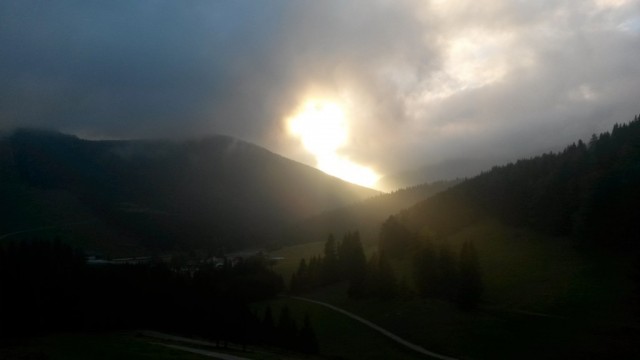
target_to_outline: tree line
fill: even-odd
[[[328,236],[322,255],[300,260],[297,271],[291,276],[290,289],[293,293],[300,293],[343,281],[348,281],[348,296],[357,299],[367,298],[392,299],[401,296],[411,296],[415,293],[424,298],[435,298],[455,303],[462,309],[469,310],[477,307],[482,298],[483,289],[482,276],[476,248],[472,242],[463,243],[457,255],[445,242],[437,246],[428,238],[421,238],[401,224],[395,217],[391,216],[381,226],[378,249],[367,261],[358,231],[345,233],[341,242],[337,242],[332,234]],[[393,267],[393,263],[409,258],[412,265],[413,291],[409,284],[399,281]]]
[[[301,326],[298,326],[288,306],[285,305],[281,307],[277,322],[275,321],[271,306],[267,304],[261,321],[258,325],[261,330],[260,332],[259,343],[266,346],[273,346],[305,353],[312,354],[318,352],[318,342],[308,313],[306,313],[302,322]]]
[[[412,266],[412,272],[415,288],[420,296],[426,298],[435,298],[455,303],[462,309],[469,310],[477,307],[482,298],[483,290],[482,274],[477,251],[472,241],[463,242],[457,254],[448,242],[440,241],[437,245],[432,236],[426,235],[419,236],[416,232],[410,230],[395,216],[390,216],[381,226],[379,241],[380,253],[387,254],[393,259],[410,259]]]
[[[244,345],[261,343],[274,331],[268,326],[263,328],[264,321],[249,307],[250,303],[274,298],[283,288],[282,278],[269,269],[266,259],[257,256],[241,260],[236,263],[226,262],[221,268],[211,264],[201,266],[193,272],[181,272],[162,262],[143,265],[88,265],[82,252],[74,249],[60,241],[32,240],[0,244],[0,339],[40,335],[61,331],[104,331],[146,328],[206,338],[223,346],[230,342]],[[290,341],[305,339],[307,345],[299,350],[312,351],[314,337],[310,322],[306,321],[293,338],[277,342],[278,347]],[[288,316],[282,315],[277,327],[286,327]]]
[[[418,293],[425,298],[436,298],[456,303],[461,308],[465,310],[476,308],[482,299],[483,287],[481,272],[476,250],[472,241],[463,243],[457,257],[450,247],[443,244],[436,246],[428,240],[415,255],[413,263],[413,275]]]
[[[640,119],[636,115],[632,122],[614,125],[611,131],[592,135],[587,142],[580,140],[568,146],[560,153],[548,153],[494,168],[417,204],[401,213],[401,222],[409,229],[415,230],[427,228],[440,236],[444,237],[464,227],[490,217],[499,220],[508,225],[528,228],[544,234],[573,238],[577,246],[614,249],[640,252],[640,231],[636,221],[640,216],[640,208],[636,205],[640,200]]]
[[[333,235],[329,235],[324,247],[323,255],[311,257],[309,261],[302,259],[299,264],[297,271],[291,276],[290,290],[295,293],[303,292],[346,280],[349,284],[348,291],[349,296],[355,298],[370,297],[391,298],[397,296],[397,281],[389,263],[385,257],[373,256],[367,262],[358,231],[345,233],[341,242],[337,242]]]

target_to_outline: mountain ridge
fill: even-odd
[[[47,205],[41,193],[56,193],[92,210],[93,216],[107,221],[107,226],[135,242],[144,237],[143,247],[164,250],[187,243],[193,246],[238,248],[250,243],[267,243],[277,238],[284,223],[327,209],[352,203],[377,194],[374,190],[360,187],[327,175],[316,169],[285,158],[259,146],[224,135],[217,135],[189,141],[149,140],[87,140],[57,132],[34,130],[18,130],[0,137],[0,172],[3,176],[0,182],[7,193],[18,188],[29,205],[22,205],[23,214],[42,207],[48,212],[55,212],[51,205]],[[46,216],[31,216],[31,224],[40,225],[37,220],[47,222]],[[6,222],[1,224],[4,233],[16,229]],[[17,223],[29,225],[30,221],[18,219]],[[78,213],[83,210],[69,203]]]
[[[579,140],[557,153],[548,153],[493,168],[398,213],[398,217],[412,230],[444,235],[451,234],[484,218],[493,217],[512,226],[524,227],[554,236],[570,237],[580,243],[591,242],[626,247],[638,247],[637,239],[640,235],[633,223],[640,215],[635,205],[640,200],[640,120],[637,115],[632,122],[620,125],[616,124],[611,131],[592,136],[588,143]]]

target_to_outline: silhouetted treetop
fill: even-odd
[[[509,225],[526,227],[548,234],[572,237],[581,243],[587,241],[619,247],[639,246],[640,230],[636,223],[640,215],[640,164],[640,122],[637,118],[632,122],[614,126],[612,132],[592,136],[587,146],[582,140],[568,146],[561,153],[549,153],[494,168],[432,197],[402,212],[403,223],[409,230],[428,229],[437,234],[448,235],[466,226],[487,218],[496,218]]]

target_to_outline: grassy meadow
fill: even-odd
[[[335,359],[370,359],[374,360],[401,359],[411,360],[425,358],[420,355],[402,347],[376,331],[344,315],[319,305],[295,299],[284,297],[268,303],[271,307],[276,320],[281,308],[286,305],[299,326],[302,322],[305,314],[309,314],[312,325],[317,337],[320,354],[323,357]],[[255,304],[255,311],[263,313],[267,303]]]
[[[114,360],[199,360],[212,359],[208,357],[172,349],[152,343],[147,339],[140,338],[131,333],[111,334],[60,334],[18,341],[0,347],[0,359],[36,359],[59,360]]]
[[[347,283],[320,288],[303,296],[333,304],[357,314],[429,350],[463,358],[560,358],[568,356],[587,357],[634,353],[640,332],[637,319],[628,319],[633,303],[633,284],[629,274],[630,261],[606,254],[578,251],[570,240],[562,238],[549,238],[530,231],[505,226],[497,222],[487,221],[464,229],[445,240],[457,251],[463,242],[473,240],[478,251],[485,289],[483,302],[479,311],[465,312],[447,302],[410,296],[388,301],[374,299],[354,300],[346,296]],[[282,249],[279,254],[287,259],[274,268],[288,279],[302,257],[308,258],[322,253],[322,243],[310,243]],[[392,263],[398,279],[412,291],[411,259],[403,259]]]

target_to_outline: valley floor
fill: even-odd
[[[545,358],[640,358],[640,321],[636,316],[633,283],[630,277],[631,259],[619,254],[579,251],[567,239],[549,238],[521,229],[510,228],[494,222],[486,222],[463,230],[448,239],[454,245],[473,239],[478,250],[484,276],[485,298],[479,310],[469,312],[461,311],[453,304],[438,300],[418,298],[415,294],[393,300],[366,299],[354,300],[347,297],[347,283],[340,283],[300,294],[305,298],[327,303],[355,314],[411,342],[436,353],[459,358],[489,359],[502,358],[536,359]],[[315,250],[315,256],[320,254],[322,244],[312,243],[283,249],[278,253],[287,256],[287,261],[273,267],[287,279],[295,269],[295,264]],[[406,285],[412,283],[410,260],[400,260],[393,264],[398,279]],[[319,331],[319,341],[323,340]]]

